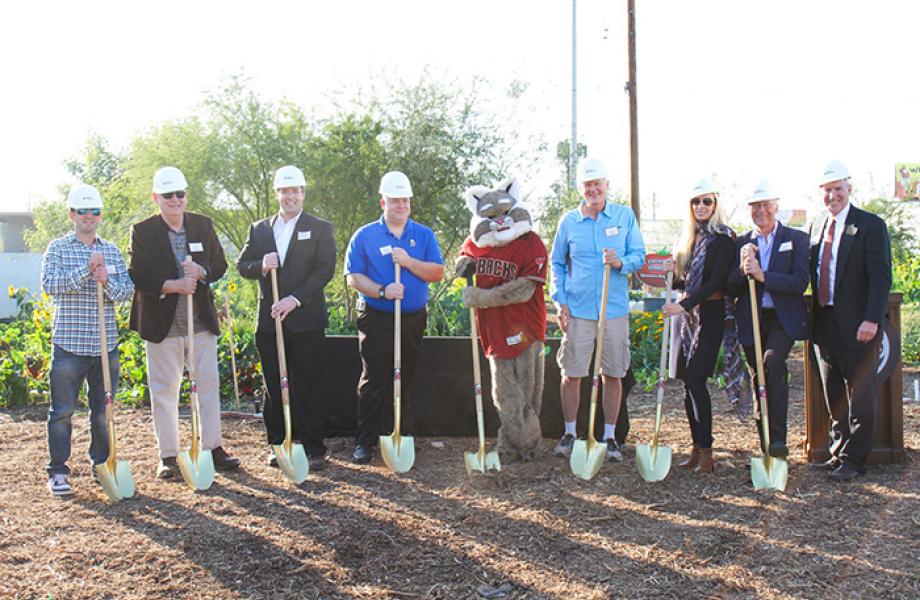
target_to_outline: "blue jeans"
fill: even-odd
[[[47,437],[50,459],[46,469],[49,476],[56,474],[69,474],[70,470],[66,463],[70,456],[72,431],[71,420],[84,379],[88,384],[88,399],[90,411],[90,439],[89,456],[93,465],[105,462],[109,453],[108,432],[105,416],[105,394],[100,357],[75,355],[54,344],[50,373],[50,383],[51,405],[48,412]],[[119,360],[117,350],[109,350],[109,360],[113,395],[117,386],[119,375]]]

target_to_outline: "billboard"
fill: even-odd
[[[900,200],[920,200],[920,163],[902,163],[896,165],[895,182],[896,197]]]

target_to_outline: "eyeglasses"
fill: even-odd
[[[701,203],[707,207],[712,206],[716,201],[711,198],[694,198],[690,201],[692,206],[697,206],[701,204]]]
[[[174,194],[178,199],[184,199],[186,195],[186,191],[178,191],[174,192],[163,193],[159,195],[165,199],[172,199]]]
[[[81,216],[86,216],[84,215],[90,214],[93,216],[100,216],[102,210],[99,208],[80,208],[78,209],[71,209],[77,214]]]

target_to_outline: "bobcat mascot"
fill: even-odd
[[[501,419],[496,448],[502,462],[531,461],[543,441],[539,418],[542,402],[544,371],[543,351],[546,326],[544,292],[547,258],[546,248],[539,236],[532,231],[532,220],[528,211],[518,202],[519,192],[515,180],[505,180],[491,189],[484,186],[470,187],[464,195],[471,213],[470,235],[462,245],[455,269],[458,277],[475,274],[475,286],[463,288],[462,299],[465,305],[476,308],[480,339],[491,368],[493,402]]]

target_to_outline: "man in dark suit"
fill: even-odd
[[[325,468],[327,451],[324,441],[325,409],[323,379],[325,356],[325,330],[329,320],[323,290],[334,274],[336,251],[332,224],[302,211],[306,184],[303,173],[296,166],[284,166],[277,171],[274,182],[279,208],[279,214],[251,225],[247,241],[236,264],[241,276],[259,281],[260,294],[256,342],[269,395],[262,411],[269,445],[282,444],[285,434],[274,317],[281,318],[288,370],[293,434],[304,445],[311,471]],[[274,303],[270,272],[277,268],[279,292],[279,301]],[[276,458],[270,454],[269,463],[277,467]]]
[[[179,450],[178,427],[178,401],[189,341],[187,296],[193,295],[195,361],[203,447],[211,450],[215,469],[230,470],[239,466],[239,460],[230,456],[222,449],[217,351],[218,320],[210,284],[220,279],[227,269],[224,252],[209,218],[185,211],[187,200],[187,182],[181,171],[174,167],[164,167],[155,173],[152,195],[160,213],[134,225],[131,232],[128,269],[135,286],[130,325],[146,342],[149,389],[160,460],[157,472],[159,478],[174,478],[178,472],[176,457]]]
[[[819,466],[831,470],[831,477],[838,481],[848,481],[865,474],[865,461],[872,447],[875,424],[878,353],[882,335],[881,326],[885,313],[892,280],[890,242],[886,224],[877,216],[852,206],[849,201],[852,189],[846,167],[838,161],[831,161],[820,180],[826,211],[814,221],[811,228],[810,271],[813,305],[813,337],[826,402],[831,418],[831,459]]]
[[[779,195],[769,181],[762,181],[756,186],[748,204],[755,228],[737,238],[737,265],[730,274],[728,284],[730,294],[738,299],[736,314],[739,341],[743,346],[751,370],[756,369],[756,363],[751,302],[747,279],[748,275],[756,281],[757,303],[766,382],[770,443],[768,449],[761,438],[761,448],[772,456],[782,458],[788,456],[787,439],[788,379],[787,358],[795,340],[803,340],[808,336],[806,307],[803,295],[808,283],[808,236],[804,232],[784,226],[777,218]],[[762,431],[758,418],[758,432]]]

